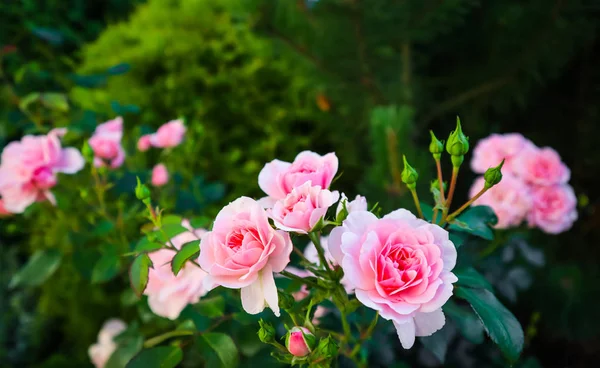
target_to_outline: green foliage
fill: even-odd
[[[38,286],[45,282],[56,270],[60,265],[62,258],[61,252],[56,250],[47,250],[43,251],[38,251],[32,255],[27,264],[17,273],[13,277],[10,283],[10,287],[24,286],[22,285],[33,286]]]
[[[183,358],[183,352],[179,347],[171,346],[160,346],[141,351],[141,352],[132,359],[126,366],[126,368],[174,368],[180,363]]]

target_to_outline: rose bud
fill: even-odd
[[[293,327],[288,333],[286,337],[286,347],[291,354],[297,357],[303,357],[309,354],[312,350],[315,344],[315,337],[307,328],[303,327]]]
[[[456,129],[452,131],[447,141],[446,146],[446,150],[451,156],[452,163],[454,168],[460,167],[464,159],[464,155],[468,152],[469,148],[469,142],[468,137],[465,136],[462,130],[459,118],[457,116],[457,122]]]

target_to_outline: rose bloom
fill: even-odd
[[[121,144],[121,142],[123,135],[123,121],[122,117],[118,117],[97,126],[94,133],[90,139],[89,144],[94,153],[94,165],[97,167],[104,166],[106,162],[110,162],[110,167],[114,169],[119,167],[123,164],[125,157],[125,152]]]
[[[563,184],[567,183],[570,177],[570,171],[562,161],[558,153],[553,149],[549,147],[540,148],[533,146],[529,146],[520,153],[514,164],[516,172],[522,179],[531,184],[548,186],[558,184]]]
[[[149,139],[152,146],[160,148],[165,148],[178,146],[183,140],[184,136],[186,132],[186,128],[182,120],[179,119],[170,121],[164,124],[158,129],[156,133],[152,134]]]
[[[342,193],[341,198],[336,209],[336,217],[343,209],[343,203],[346,202],[346,210],[350,213],[357,211],[366,211],[368,210],[366,197],[357,195],[354,200],[348,202],[348,199],[344,193]]]
[[[278,160],[274,160],[266,164],[259,174],[258,180],[260,188],[271,198],[277,200],[284,199],[295,188],[309,181],[315,186],[319,186],[324,189],[328,189],[338,170],[338,159],[334,153],[330,153],[323,156],[313,152],[307,151],[303,151],[297,155],[293,163],[286,162]]]
[[[207,274],[203,270],[189,262],[186,263],[176,276],[172,273],[171,262],[176,252],[169,249],[161,249],[148,254],[154,266],[148,272],[148,283],[144,293],[148,298],[148,305],[155,314],[173,320],[177,319],[184,308],[189,304],[197,303],[208,291],[204,286],[203,281]],[[179,234],[171,239],[171,243],[175,248],[180,249],[186,243],[199,239],[207,231],[203,229],[192,229],[188,221],[183,220],[182,225],[191,231]]]
[[[221,285],[228,288],[241,289],[241,296],[243,309],[250,314],[256,314],[264,310],[265,306],[269,306],[277,317],[279,314],[277,289],[273,276],[273,272],[280,272],[288,265],[293,247],[288,233],[273,229],[269,223],[267,214],[258,202],[248,197],[240,197],[223,208],[216,217],[212,230],[202,236],[199,264],[208,274],[205,282],[207,286]]]
[[[159,164],[155,165],[152,171],[151,182],[152,185],[157,187],[165,185],[168,182],[169,178],[169,174],[165,165],[161,163],[162,164]]]
[[[504,174],[501,181],[490,189],[473,203],[476,205],[483,205],[491,207],[498,218],[498,222],[495,226],[496,228],[503,229],[520,225],[527,215],[532,205],[532,200],[529,187],[520,179],[510,174]],[[480,177],[475,180],[470,190],[470,197],[474,197],[484,186],[486,180],[482,177]]]
[[[276,227],[282,230],[300,233],[309,233],[321,219],[325,216],[327,209],[337,201],[339,197],[338,191],[332,192],[319,186],[314,186],[308,181],[292,190],[283,200],[278,200],[269,211],[270,216],[274,221]]]
[[[118,319],[110,319],[104,323],[98,335],[98,341],[88,349],[88,354],[93,364],[96,368],[103,368],[117,347],[117,344],[112,340],[117,336],[126,330],[126,324],[122,321]]]
[[[530,226],[537,226],[545,232],[552,234],[557,234],[565,231],[571,228],[573,223],[578,217],[576,208],[577,200],[573,189],[570,185],[564,184],[565,185],[543,186],[537,186],[532,189],[533,205],[528,217],[528,222]]]
[[[57,173],[73,174],[84,168],[85,162],[80,152],[74,148],[62,148],[60,139],[66,132],[66,128],[52,130],[46,135],[33,136],[29,135],[25,136],[19,141],[9,143],[2,152],[0,168],[0,193],[5,211],[12,213],[21,213],[30,205],[37,201],[49,200],[54,205],[55,199],[50,190],[56,185],[58,180]]]
[[[520,134],[516,133],[508,133],[506,134],[492,134],[486,138],[479,141],[473,151],[473,157],[471,163],[472,170],[477,173],[484,173],[488,168],[498,166],[504,158],[505,161],[502,172],[507,173],[514,172],[513,161],[522,150],[529,146],[534,146],[531,142]]]
[[[137,149],[142,152],[144,152],[148,150],[151,146],[151,141],[150,139],[151,135],[147,134],[140,137],[137,143]]]
[[[316,247],[312,242],[309,242],[305,248],[304,253],[305,258],[309,261],[316,264],[320,264],[320,261]],[[329,249],[328,242],[328,237],[321,237],[320,241],[322,246],[324,249],[325,258],[333,268],[339,265],[331,253]],[[344,287],[347,293],[350,294],[354,292],[353,286],[346,274],[340,281]]]
[[[407,349],[413,346],[416,336],[428,336],[442,328],[445,323],[445,318],[441,308],[452,295],[453,284],[458,279],[451,271],[455,265],[457,256],[454,244],[450,241],[448,232],[437,225],[418,219],[407,210],[399,209],[379,219],[372,213],[365,211],[352,212],[341,226],[334,228],[329,237],[329,248],[333,256],[342,267],[350,282],[354,286],[357,299],[366,306],[378,311],[383,318],[393,321],[402,346]]]

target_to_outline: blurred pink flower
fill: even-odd
[[[329,238],[329,248],[336,261],[341,265],[350,282],[354,286],[357,299],[366,306],[378,311],[381,317],[393,321],[402,346],[407,349],[413,346],[416,336],[428,336],[442,328],[445,323],[445,318],[441,308],[453,294],[453,284],[458,278],[451,272],[455,265],[457,253],[447,231],[438,226],[417,218],[407,210],[399,209],[379,219],[372,213],[365,211],[358,211],[351,213],[342,225],[333,229]]]
[[[260,188],[269,196],[276,200],[284,199],[295,188],[309,181],[315,186],[319,186],[324,189],[328,188],[333,180],[338,169],[338,159],[334,153],[330,153],[323,156],[310,151],[303,151],[297,155],[293,163],[286,162],[278,160],[274,160],[266,164],[259,174],[258,180]]]
[[[211,287],[218,285],[234,289],[241,289],[242,306],[248,314],[257,314],[264,310],[265,306],[269,306],[276,316],[280,315],[278,303],[278,296],[273,273],[280,272],[288,265],[293,247],[288,233],[273,229],[269,223],[267,214],[258,202],[248,197],[240,197],[223,208],[216,217],[212,230],[202,236],[199,263],[202,268],[209,274],[205,280],[206,285]]]
[[[484,173],[488,168],[497,166],[505,158],[505,163],[503,166],[503,173],[509,173],[514,172],[513,161],[522,150],[529,146],[534,146],[531,142],[520,134],[516,133],[509,133],[505,134],[492,134],[478,142],[473,151],[473,157],[471,163],[472,170],[477,173]]]
[[[338,191],[332,192],[319,186],[312,186],[312,182],[308,181],[293,189],[284,199],[277,201],[269,211],[270,218],[273,218],[275,226],[282,230],[300,233],[309,233],[315,226],[325,215],[328,208],[338,201],[339,195]]]
[[[89,140],[89,144],[94,153],[94,165],[97,167],[104,166],[108,161],[111,168],[118,168],[123,164],[125,157],[125,152],[121,144],[121,142],[123,135],[123,120],[121,116],[97,126],[93,135]]]
[[[126,324],[122,321],[118,319],[110,319],[104,323],[98,335],[98,341],[88,349],[88,354],[93,364],[96,368],[103,368],[117,347],[117,344],[112,340],[117,336],[126,330]]]
[[[162,164],[159,164],[155,165],[152,171],[151,184],[156,187],[162,186],[166,184],[168,182],[169,178],[169,174],[165,165],[161,163]]]
[[[147,134],[140,137],[137,143],[137,149],[142,152],[144,152],[148,150],[151,146],[151,138],[150,140],[151,135]]]
[[[531,208],[532,202],[531,194],[528,186],[520,179],[510,174],[504,174],[501,181],[490,189],[478,199],[474,203],[474,205],[483,205],[491,207],[494,211],[498,218],[497,228],[503,229],[520,225],[527,215]],[[474,197],[484,187],[485,181],[483,177],[480,177],[475,180],[470,190],[470,197]]]
[[[189,304],[195,303],[209,291],[203,283],[207,273],[188,261],[176,276],[172,273],[171,262],[176,252],[169,249],[162,249],[148,254],[154,266],[149,270],[147,287],[143,293],[148,296],[148,305],[155,314],[172,320],[176,319],[184,308]],[[199,239],[207,230],[201,229],[192,229],[188,221],[184,220],[181,224],[191,231],[179,234],[170,240],[175,248],[180,249],[183,244]]]
[[[186,132],[186,128],[182,120],[180,119],[170,121],[164,124],[158,129],[156,133],[150,135],[150,142],[152,146],[160,148],[174,147],[179,145],[182,141]]]
[[[567,184],[562,185],[546,186],[537,186],[532,188],[533,206],[528,216],[528,222],[530,226],[537,226],[546,233],[557,234],[565,231],[571,228],[574,222],[578,217],[576,208],[577,200],[572,187]]]
[[[49,200],[53,205],[56,201],[50,190],[57,182],[57,173],[74,174],[84,167],[85,162],[80,152],[74,148],[62,148],[60,139],[66,132],[66,128],[52,130],[46,135],[33,136],[28,135],[17,141],[9,143],[3,150],[0,168],[0,191],[5,211],[13,213],[21,213],[30,205],[37,201]]]
[[[519,154],[514,163],[515,170],[519,177],[529,184],[548,186],[558,184],[564,184],[568,182],[570,178],[570,171],[566,165],[562,162],[558,153],[553,149],[549,147],[539,148],[532,145],[527,147]]]

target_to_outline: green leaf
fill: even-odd
[[[446,315],[456,326],[464,338],[474,344],[481,344],[484,340],[484,328],[481,322],[471,309],[459,306],[451,299],[443,306],[443,310]]]
[[[163,224],[162,229],[166,234],[169,239],[171,239],[176,236],[182,233],[190,231],[179,223],[171,223],[169,224]]]
[[[106,235],[112,231],[115,227],[114,223],[108,220],[103,220],[97,224],[93,231],[93,234],[97,236],[102,236]]]
[[[460,286],[472,288],[482,288],[493,292],[493,288],[485,278],[485,277],[478,272],[472,267],[467,267],[469,268],[455,269],[454,268],[453,272],[458,278],[457,286]]]
[[[207,367],[220,367],[227,368],[236,367],[238,364],[238,353],[236,345],[228,335],[221,333],[204,333],[199,337],[198,341],[204,357],[205,355],[207,358]]]
[[[163,225],[172,224],[174,224],[181,225],[182,221],[182,217],[181,216],[173,215],[165,215],[167,216],[163,216],[161,220]]]
[[[424,216],[427,221],[431,221],[433,216],[433,207],[426,203],[422,202],[420,202],[421,209]],[[439,218],[438,216],[438,220],[439,222]]]
[[[40,99],[41,94],[36,92],[34,92],[27,95],[20,99],[19,106],[21,110],[27,110],[28,106],[37,101]]]
[[[522,351],[524,342],[524,335],[523,330],[519,322],[511,312],[503,306],[491,292],[485,289],[478,289],[462,287],[457,287],[454,292],[457,297],[467,300],[483,324],[487,333],[490,337],[499,347],[509,361],[514,362],[517,360]]]
[[[215,296],[217,297],[199,299],[201,300],[194,305],[195,310],[201,315],[206,317],[213,318],[219,317],[223,316],[225,308],[225,299],[221,296]]]
[[[44,106],[51,109],[55,109],[64,112],[68,112],[69,108],[66,95],[61,93],[43,93],[40,100]]]
[[[61,263],[62,258],[62,254],[59,250],[53,249],[48,249],[46,250],[38,250],[32,255],[26,265],[13,276],[10,283],[10,287],[13,288],[19,286],[37,286],[42,284],[54,273]]]
[[[449,233],[449,237],[457,249],[463,245],[465,243],[469,236],[468,234],[464,232],[450,231]]]
[[[195,229],[201,228],[208,229],[210,226],[213,220],[210,218],[206,216],[199,216],[201,217],[196,217],[191,219],[190,222],[191,227]]]
[[[120,258],[116,252],[116,248],[114,251],[112,250],[102,255],[102,256],[95,265],[93,269],[91,279],[92,283],[99,283],[107,281],[111,279],[117,275],[119,271],[120,267]]]
[[[137,252],[150,252],[163,248],[164,246],[163,244],[156,242],[152,242],[145,237],[141,239],[140,240],[136,245],[134,251]]]
[[[497,217],[491,208],[487,206],[475,206],[469,208],[456,219],[460,222],[451,224],[448,229],[465,232],[489,240],[494,240],[494,233],[491,226],[496,225],[498,221]],[[459,224],[466,224],[467,228],[463,226],[459,226]]]
[[[200,250],[199,246],[200,240],[195,240],[184,244],[181,248],[173,258],[171,264],[172,271],[176,276],[183,267],[187,261],[193,258],[197,258],[197,254],[198,254]]]
[[[149,268],[152,267],[152,263],[148,255],[144,253],[145,254],[141,254],[135,258],[130,268],[130,282],[132,287],[134,291],[138,297],[142,295],[147,285]]]
[[[424,347],[434,355],[438,359],[440,363],[444,364],[447,351],[449,345],[452,339],[456,334],[455,330],[451,330],[446,324],[442,329],[434,333],[433,335],[425,337],[421,337],[420,340]]]
[[[172,368],[177,366],[183,359],[183,353],[181,349],[175,346],[161,346],[143,350],[132,359],[126,366],[128,368]]]
[[[120,344],[110,357],[104,366],[104,368],[124,368],[131,359],[142,349],[143,343],[143,336],[137,336],[137,337],[128,339]]]

